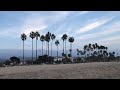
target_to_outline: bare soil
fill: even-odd
[[[1,67],[0,70],[0,79],[120,79],[120,62],[93,62],[91,63],[86,63],[72,64],[68,64],[52,65],[38,65],[22,66],[5,67]]]

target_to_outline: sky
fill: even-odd
[[[24,33],[27,35],[27,39],[25,42],[25,49],[27,50],[31,50],[32,46],[31,38],[29,37],[29,33],[32,31],[37,31],[41,34],[39,35],[45,35],[48,31],[56,35],[56,40],[59,40],[60,44],[59,45],[59,50],[62,50],[62,46],[63,44],[61,38],[61,37],[63,34],[67,34],[69,38],[70,37],[74,37],[73,48],[74,49],[83,49],[83,46],[90,43],[92,44],[97,43],[100,45],[104,45],[109,47],[107,48],[110,50],[119,50],[120,42],[120,11],[0,11],[0,49],[22,49],[23,43],[20,37],[21,37],[21,34]],[[40,49],[42,48],[42,44],[40,40],[38,40],[38,49]],[[70,44],[67,39],[67,49],[71,48],[70,47]],[[53,50],[55,50],[57,49],[54,43],[53,44]],[[34,50],[35,48],[35,38],[34,40]],[[44,41],[44,49],[46,44]]]

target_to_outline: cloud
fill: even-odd
[[[66,13],[66,11],[62,14],[62,12],[57,11],[59,12],[55,12],[53,13],[58,13],[58,15],[66,15],[65,16],[66,18],[63,18],[61,22],[57,23],[57,25],[53,27],[56,27],[57,26],[56,30],[55,28],[55,33],[58,34],[58,33],[61,34],[68,33],[69,35],[71,31],[75,28],[76,28],[75,24],[73,27],[72,20],[75,20],[73,19],[77,17],[77,16],[85,14],[89,12],[90,11],[73,11],[75,12],[71,11],[67,11]],[[70,15],[71,16],[69,16],[69,15]],[[71,22],[71,23],[70,24],[70,22]],[[74,23],[74,22],[73,21],[73,23]],[[60,36],[60,35],[59,34],[59,36]],[[68,17],[67,17],[67,16],[68,16]]]
[[[31,25],[33,26],[26,25],[24,28],[24,29],[21,33],[23,32],[24,33],[27,35],[29,35],[31,31],[35,31],[33,32],[37,31],[41,32],[41,30],[43,30],[48,27],[46,25],[40,26],[35,26]]]
[[[99,27],[113,19],[113,16],[112,18],[108,18],[98,19],[96,22],[90,23],[81,28],[75,32],[75,34],[79,34],[87,32],[93,30],[95,28]]]
[[[64,16],[65,16],[72,12],[73,11],[51,11],[52,13],[57,15]]]
[[[108,37],[101,40],[98,40],[97,43],[102,44],[108,46],[109,49],[118,49],[120,44],[119,40],[120,42],[120,36],[111,36],[113,37]]]
[[[77,14],[75,16],[87,14],[89,12],[93,12],[91,11],[80,11],[82,12],[77,12]]]
[[[105,28],[104,26],[103,30],[101,30],[98,32],[90,34],[81,35],[79,38],[79,39],[84,41],[87,40],[92,40],[98,38],[98,37],[101,38],[105,36],[110,36],[114,34],[116,34],[120,32],[120,28],[119,30],[120,26],[120,22],[116,22],[116,23],[111,25],[111,23],[108,28]]]
[[[67,15],[68,16],[72,13],[74,12],[71,11],[50,11],[54,14],[51,16],[50,15],[50,19],[55,22],[61,21],[65,19],[66,17],[67,19]]]
[[[41,12],[26,12],[27,15],[24,17],[25,16],[18,18],[20,17],[15,17],[18,19],[18,23],[20,21],[22,25],[18,25],[11,27],[4,28],[6,29],[1,32],[4,33],[0,35],[3,36],[9,36],[13,35],[13,37],[21,37],[19,36],[23,33],[26,33],[28,36],[30,32],[33,31],[39,31],[42,35],[43,33],[43,31],[49,28],[50,25],[55,23],[56,22],[57,22],[66,18],[67,15],[70,15],[68,14],[72,12],[64,11],[54,11],[53,10],[52,15],[51,12],[47,12],[51,15],[45,15],[47,14],[44,15],[43,13],[40,15]]]
[[[114,13],[113,16],[106,13],[103,14],[103,11],[102,14],[99,15],[97,16],[97,13],[95,14],[96,16],[91,18],[89,16],[94,15],[94,14],[90,13],[90,15],[88,15],[90,11],[49,11],[47,12],[25,12],[24,14],[20,14],[20,15],[18,13],[16,15],[15,21],[11,23],[10,21],[10,25],[8,21],[6,25],[9,24],[8,26],[5,26],[5,28],[0,28],[1,29],[0,37],[7,37],[7,38],[12,41],[12,39],[17,37],[16,41],[18,40],[18,45],[20,41],[21,41],[21,44],[20,47],[22,48],[22,41],[21,41],[20,36],[22,33],[26,33],[28,38],[25,42],[25,46],[27,49],[31,49],[31,38],[29,38],[29,34],[31,31],[39,31],[40,34],[45,34],[49,30],[51,32],[56,35],[56,39],[58,39],[60,41],[59,49],[63,49],[61,37],[65,32],[68,36],[73,36],[75,39],[74,43],[73,43],[73,48],[83,48],[83,46],[84,44],[88,44],[89,42],[96,42],[97,40],[98,42],[103,43],[108,43],[111,42],[111,43],[115,43],[114,46],[115,44],[120,44],[117,42],[120,39],[117,37],[116,38],[113,38],[115,36],[115,34],[118,34],[120,30],[119,29],[120,27],[120,22],[117,22],[115,20],[119,20],[119,13]],[[40,41],[38,42],[38,48],[41,48],[41,42]],[[68,50],[70,45],[67,39],[67,47],[68,47]],[[56,50],[56,46],[53,44],[53,49],[55,49]],[[86,17],[88,15],[88,19],[84,19],[84,16]],[[105,15],[102,18],[98,18],[98,17],[101,17],[101,15]],[[46,42],[44,42],[44,47],[46,47]],[[116,15],[118,17],[113,20]],[[96,28],[99,30],[99,32],[96,32],[97,31]],[[116,24],[113,24],[114,21],[116,22]],[[17,21],[19,22],[15,23],[17,18]],[[108,40],[109,42],[106,42],[105,40]],[[10,20],[6,18],[6,20]],[[3,23],[1,25],[5,25]],[[93,31],[89,33],[89,31]],[[15,41],[12,42],[16,43]],[[24,16],[24,14],[27,14]],[[11,16],[8,17],[11,18]],[[85,20],[84,22],[82,20]],[[113,20],[113,22],[111,22]],[[107,23],[107,25],[105,25]],[[109,24],[111,24],[110,26]],[[84,26],[82,26],[83,24]],[[89,34],[87,34],[88,32]],[[110,23],[107,22],[110,22]]]
[[[0,37],[6,37],[15,38],[20,34],[19,30],[20,31],[18,27],[12,26],[14,27],[10,27],[6,29],[3,29],[0,33]]]

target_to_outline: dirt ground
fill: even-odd
[[[120,62],[93,62],[91,63],[86,63],[72,64],[68,64],[52,65],[37,65],[25,66],[21,66],[5,67],[0,67],[0,79],[120,79]]]

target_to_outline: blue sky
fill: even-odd
[[[73,48],[75,49],[80,48],[78,49],[83,49],[83,46],[86,44],[92,43],[97,43],[100,45],[107,45],[110,50],[114,50],[119,49],[120,43],[120,12],[118,11],[0,11],[0,44],[0,49],[22,49],[22,41],[20,37],[21,34],[23,33],[27,34],[27,39],[25,42],[25,48],[27,49],[31,49],[31,38],[29,38],[29,35],[30,31],[39,31],[40,35],[44,35],[49,31],[56,35],[56,40],[57,38],[60,42],[59,49],[62,50],[62,43],[61,36],[65,33],[70,37],[74,37],[75,39],[74,43],[73,44]],[[39,40],[38,44],[38,48],[41,49],[41,43]],[[69,42],[67,42],[67,50],[70,47]],[[54,44],[52,48],[56,50],[56,46]],[[34,41],[34,50],[35,48],[35,39]],[[47,43],[44,43],[44,48],[46,44]]]

